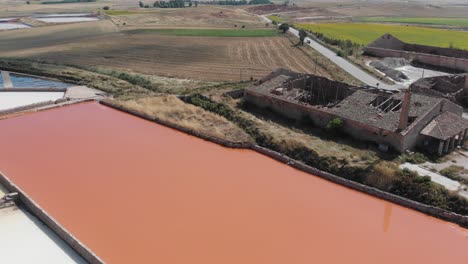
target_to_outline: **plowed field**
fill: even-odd
[[[292,45],[288,39],[283,37],[198,37],[170,36],[158,34],[113,34],[105,36],[85,39],[72,43],[46,46],[27,49],[21,49],[8,52],[0,52],[0,56],[11,56],[33,58],[53,62],[95,67],[100,67],[146,74],[201,80],[220,81],[235,81],[261,77],[272,70],[281,67],[304,73],[312,73],[316,70],[313,61]],[[326,76],[325,71],[318,66],[318,72]]]

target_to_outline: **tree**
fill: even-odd
[[[142,8],[144,7],[144,5],[142,1],[139,1],[139,7]]]
[[[299,31],[300,45],[304,45],[304,41],[307,36],[307,32],[304,30],[302,29]]]
[[[192,7],[192,3],[193,2],[189,1],[189,7]]]
[[[283,23],[279,26],[279,30],[282,30],[284,34],[285,33],[289,30],[290,27],[289,24],[285,23]]]
[[[29,5],[30,3],[30,1],[27,1],[26,4]]]
[[[198,7],[198,1],[195,1],[195,7]]]

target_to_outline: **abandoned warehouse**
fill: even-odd
[[[286,117],[297,120],[309,118],[315,126],[325,128],[331,120],[338,118],[343,122],[342,131],[359,140],[375,142],[383,152],[390,148],[402,152],[419,147],[431,153],[442,155],[449,152],[464,142],[468,128],[468,121],[462,117],[462,107],[444,98],[415,93],[408,90],[401,92],[392,92],[366,87],[357,87],[318,76],[297,73],[282,69],[278,69],[245,90],[244,97],[247,102],[260,107],[268,108]]]

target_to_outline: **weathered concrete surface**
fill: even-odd
[[[14,108],[50,101],[54,101],[63,98],[64,94],[63,92],[17,92],[11,91],[13,92],[0,92],[0,111],[9,109]]]
[[[3,87],[6,88],[13,88],[13,84],[10,77],[9,72],[3,71],[1,72],[3,81]]]
[[[90,88],[85,86],[73,86],[68,88],[64,96],[65,98],[72,99],[85,99],[98,98],[102,98],[105,93],[99,90]]]
[[[87,262],[74,251],[62,240],[47,227],[35,217],[25,210],[16,206],[0,209],[0,263],[25,263],[48,264],[83,264]]]

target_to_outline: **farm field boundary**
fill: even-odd
[[[451,30],[430,28],[411,26],[376,24],[354,23],[343,24],[341,23],[328,23],[324,24],[295,24],[295,27],[315,33],[320,33],[329,38],[340,40],[349,40],[354,43],[362,45],[367,45],[383,35],[388,33],[408,43],[440,47],[454,47],[464,49],[468,49],[468,32]]]
[[[355,20],[362,22],[382,22],[397,23],[416,24],[439,25],[451,26],[468,27],[468,19],[462,18],[448,18],[426,17],[362,17]]]
[[[268,29],[136,29],[134,30],[126,31],[130,34],[151,34],[151,33],[164,35],[177,36],[189,36],[212,37],[271,37],[279,35],[276,30]]]

